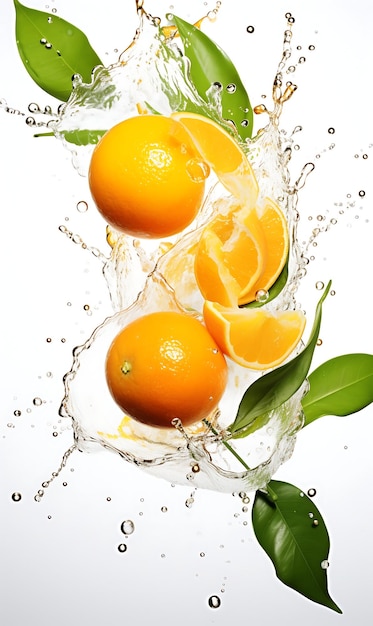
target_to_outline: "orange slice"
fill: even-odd
[[[256,299],[257,292],[261,290],[266,291],[272,286],[280,274],[285,265],[289,251],[289,235],[287,221],[283,213],[276,203],[266,197],[263,206],[259,213],[259,220],[264,236],[266,251],[265,261],[262,273],[253,286],[240,294],[239,300],[239,304],[245,304]],[[241,263],[245,262],[244,255]]]
[[[305,315],[300,311],[284,311],[272,313],[263,309],[242,309],[225,307],[213,302],[205,301],[203,313],[206,327],[221,350],[239,364],[245,367],[257,370],[264,370],[272,368],[280,364],[293,352],[300,340],[305,326]]]
[[[216,174],[220,181],[232,195],[240,201],[242,205],[247,204],[251,207],[255,206],[258,195],[258,184],[251,166],[245,154],[235,139],[217,123],[208,118],[201,115],[184,111],[171,114],[171,117],[181,123],[188,132],[195,146],[203,159]]]
[[[255,209],[251,209],[247,205],[243,208],[236,204],[231,204],[228,211],[218,213],[205,228],[201,235],[195,258],[194,270],[197,283],[202,294],[205,299],[217,302],[225,306],[236,306],[241,298],[245,299],[245,294],[250,292],[264,271],[266,259],[266,246],[262,229]]]

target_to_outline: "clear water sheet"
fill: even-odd
[[[370,451],[372,408],[346,418],[324,418],[301,432],[292,458],[277,473],[275,477],[316,492],[315,501],[324,516],[331,538],[329,589],[345,613],[338,617],[302,598],[276,581],[272,565],[257,545],[250,526],[250,504],[230,495],[177,486],[145,474],[106,451],[74,452],[38,502],[33,498],[59,467],[63,453],[72,445],[70,424],[61,421],[57,411],[63,394],[62,376],[71,368],[71,353],[112,310],[98,258],[82,248],[82,240],[91,248],[105,250],[105,228],[90,199],[86,181],[73,170],[69,156],[55,139],[34,139],[22,116],[0,111],[3,226],[1,236],[3,302],[1,316],[3,354],[1,427],[2,585],[1,617],[5,625],[83,623],[117,625],[123,620],[141,626],[152,619],[168,625],[176,623],[224,624],[245,620],[267,625],[275,619],[289,623],[370,624],[369,573],[371,552],[369,482],[372,466]],[[254,104],[269,102],[272,82],[281,51],[286,11],[291,11],[295,18],[293,45],[294,73],[289,76],[299,88],[284,110],[281,124],[287,132],[299,125],[290,168],[294,181],[307,161],[317,165],[299,196],[303,241],[308,241],[316,229],[337,221],[310,243],[308,270],[298,296],[310,319],[320,293],[315,284],[333,279],[334,296],[327,299],[314,365],[346,352],[373,352],[370,328],[369,273],[372,262],[371,181],[373,130],[368,114],[371,47],[368,26],[372,11],[369,2],[289,3],[272,1],[260,7],[237,1],[223,2],[218,19],[205,27],[208,33],[227,50],[239,69]],[[106,64],[115,61],[118,52],[129,43],[137,23],[132,2],[86,3],[49,1],[49,8],[82,28]],[[2,96],[12,108],[25,112],[29,103],[56,106],[28,77],[19,60],[14,40],[13,4],[1,6]],[[153,1],[145,7],[160,18],[170,10],[194,21],[212,7],[202,2],[170,4]],[[48,3],[34,0],[32,7],[48,11]],[[73,234],[71,240],[61,232],[60,225]]]

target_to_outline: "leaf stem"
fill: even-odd
[[[221,438],[221,442],[229,451],[243,466],[247,471],[250,471],[251,469],[238,453],[234,449],[226,440],[222,439]],[[209,421],[205,419],[201,420],[207,425],[213,434],[219,436],[219,432],[215,429]]]

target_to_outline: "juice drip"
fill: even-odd
[[[187,230],[179,235],[162,242],[145,243],[109,229],[107,239],[111,249],[109,258],[103,257],[105,275],[115,313],[96,329],[86,343],[74,349],[72,368],[64,378],[65,392],[60,411],[61,416],[72,419],[76,444],[81,451],[99,445],[118,454],[128,461],[158,476],[177,482],[222,491],[253,490],[265,486],[279,466],[292,455],[296,433],[302,425],[301,399],[305,391],[305,385],[287,402],[269,415],[266,423],[244,439],[230,442],[226,429],[233,420],[244,391],[260,374],[241,367],[229,361],[229,382],[218,411],[211,415],[207,424],[198,424],[185,430],[180,423],[173,429],[158,429],[139,423],[124,415],[112,398],[107,387],[103,366],[108,348],[116,334],[133,319],[152,311],[173,310],[200,316],[202,299],[194,279],[192,251],[202,229],[217,208],[230,201],[222,185],[213,178],[200,214]],[[77,83],[54,131],[70,149],[67,133],[87,129],[108,128],[121,119],[138,113],[140,104],[143,109],[168,114],[193,103],[205,111],[206,105],[196,93],[188,78],[187,64],[172,39],[165,40],[157,19],[144,13],[143,3],[139,2],[140,26],[132,43],[113,66],[96,70],[91,85]],[[266,307],[270,310],[296,308],[295,294],[306,264],[297,240],[297,193],[306,175],[306,170],[292,187],[287,167],[293,146],[293,135],[279,130],[279,121],[283,105],[297,88],[291,83],[283,84],[284,65],[291,55],[291,17],[289,15],[282,56],[273,85],[273,111],[266,110],[268,122],[253,139],[242,144],[259,182],[260,200],[268,196],[280,205],[288,220],[291,246],[287,287]],[[83,174],[94,145],[74,146],[74,165]],[[219,99],[212,116],[220,119]],[[207,115],[212,115],[212,100]],[[200,468],[198,472],[191,471],[192,466]],[[68,230],[67,236],[76,239]],[[238,457],[244,460],[244,468]]]

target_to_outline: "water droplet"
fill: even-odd
[[[200,467],[197,463],[193,465],[192,468],[191,467],[193,473],[198,473],[200,471]]]
[[[65,488],[68,484],[65,480],[62,484]]]
[[[135,526],[132,520],[126,520],[122,522],[121,527],[121,531],[126,535],[130,535],[134,532],[135,528]]]
[[[299,493],[300,497],[304,497],[304,492],[300,491],[302,492]]]
[[[314,519],[312,523],[313,528],[314,527],[317,527],[319,525],[319,521],[316,519]]]
[[[107,502],[111,502],[111,497],[109,496],[106,498]]]
[[[312,488],[311,488],[307,491],[307,495],[310,497],[314,497],[316,494],[316,489]]]
[[[15,410],[14,412],[14,416],[18,417],[21,416],[21,411],[19,410]]]
[[[52,44],[49,42],[48,42],[45,44],[45,48],[49,50],[52,49]]]
[[[88,203],[85,201],[79,201],[76,206],[77,210],[81,213],[83,213],[87,211],[88,209]]]
[[[362,157],[364,160],[368,159],[368,155],[367,154],[363,154]]]
[[[166,506],[162,506],[161,508],[161,512],[162,512],[164,513],[168,511],[168,508]]]
[[[40,39],[40,44],[44,45],[47,44],[47,39],[43,38]]]
[[[323,569],[327,569],[329,567],[329,563],[328,560],[323,560],[320,565],[321,565],[322,570]]]
[[[323,344],[323,340],[320,338],[319,337],[316,343],[317,346],[321,346]]]
[[[219,597],[215,595],[211,596],[210,596],[208,600],[208,604],[210,608],[219,608],[221,604],[221,601]]]
[[[33,404],[36,406],[41,406],[42,404],[42,399],[39,397],[35,397],[33,400]]]
[[[89,311],[90,310],[90,306],[87,304],[86,303],[83,307],[83,308],[85,311]]]
[[[365,191],[364,190],[360,190],[359,192],[359,196],[362,197],[366,196],[365,195]]]
[[[186,165],[187,172],[193,182],[200,183],[206,180],[210,174],[210,169],[209,165],[202,160],[198,158],[193,158],[188,161]]]
[[[123,543],[122,543],[118,545],[118,551],[122,553],[123,553],[127,551],[127,545]]]
[[[255,29],[254,26],[250,25],[251,26],[247,26],[246,31],[251,34],[252,33],[253,33]]]
[[[318,290],[320,290],[324,289],[324,285],[325,286],[323,282],[321,281],[317,281],[315,286],[316,286],[317,291]]]
[[[241,122],[241,126],[244,127],[248,127],[249,123],[250,122],[246,119],[243,119]]]
[[[308,48],[310,51],[314,51],[315,50],[315,46],[311,44],[311,46],[310,44]]]
[[[205,553],[204,552],[200,552],[200,557],[203,557],[201,558],[205,557]]]
[[[227,93],[232,94],[236,92],[236,85],[233,83],[229,83],[226,87],[226,89]]]
[[[57,437],[58,436],[58,432],[54,431],[53,431],[52,435],[53,437]]]
[[[11,497],[14,502],[18,502],[20,501],[22,497],[21,493],[17,492],[14,492]]]
[[[267,301],[269,297],[269,293],[267,290],[263,289],[259,289],[255,294],[255,300],[260,303],[263,303]]]
[[[333,127],[329,127],[331,128],[328,128],[328,132],[329,134],[333,134],[335,133],[335,129]]]

